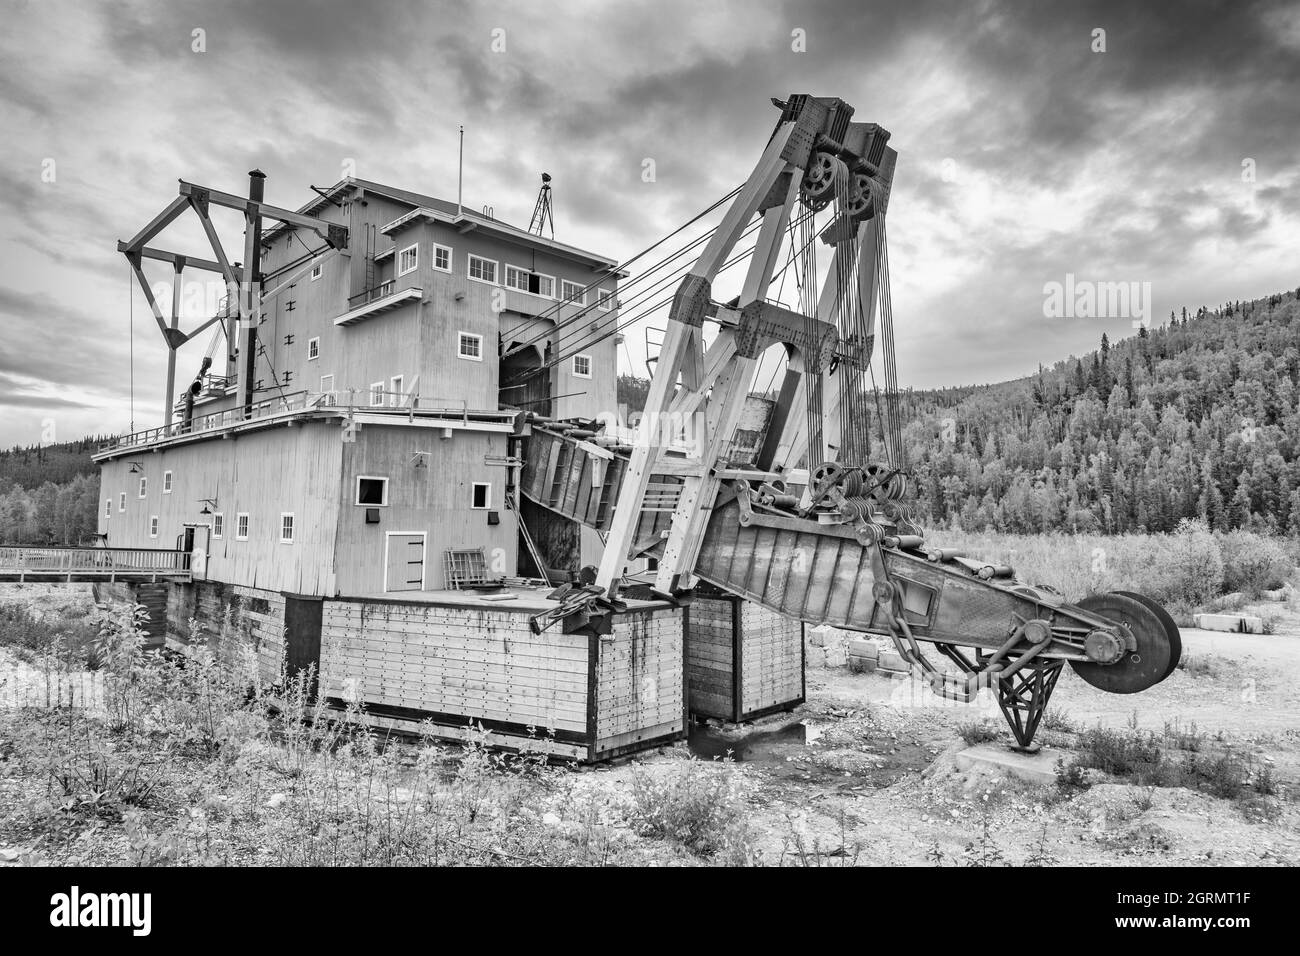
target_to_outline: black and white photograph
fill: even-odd
[[[245,872],[403,868],[375,905],[417,906],[451,892],[434,871],[532,869],[888,869],[913,888],[959,886],[1015,908],[1043,891],[1033,869],[1088,870],[1087,917],[1113,937],[1166,927],[1236,939],[1254,923],[1248,873],[1300,864],[1300,3],[1094,0],[345,2],[341,0],[0,0],[0,875],[59,888],[19,921],[137,938],[201,911],[199,899],[163,900],[208,870]],[[1024,889],[999,895],[973,868],[999,868]],[[557,920],[560,901],[525,904],[530,917]],[[102,879],[130,870],[155,897]],[[289,894],[355,879],[325,872]]]

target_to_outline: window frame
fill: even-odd
[[[572,373],[575,377],[590,380],[593,376],[593,358],[591,354],[587,353],[580,353],[573,356],[571,368]],[[587,371],[584,373],[578,370],[579,359],[585,359],[587,364]]]
[[[138,492],[138,499],[145,499],[147,496],[147,491],[148,485],[147,480],[147,476],[141,475],[139,479]]]
[[[381,380],[378,382],[372,382],[369,387],[369,407],[382,407],[384,404],[385,382]],[[376,401],[376,389],[378,389],[378,401]]]
[[[126,511],[127,492],[123,491],[119,493],[118,506],[118,513],[125,513]]]
[[[613,311],[615,307],[615,292],[612,290],[606,290],[602,288],[597,288],[597,295],[596,306],[599,311],[606,312]]]
[[[470,253],[467,259],[467,276],[470,280],[493,286],[498,286],[501,269],[499,261],[490,259]],[[476,261],[480,263],[491,263],[493,278],[490,280],[480,277],[473,276],[473,266]]]
[[[491,510],[491,498],[492,482],[476,482],[471,483],[471,495],[470,510]],[[484,495],[484,504],[480,506],[474,504],[476,493],[479,488],[486,489]]]
[[[318,361],[320,357],[320,337],[316,336],[308,339],[307,344],[307,361]]]
[[[507,288],[527,294],[533,295],[550,300],[554,300],[555,280],[554,276],[527,269],[511,264],[504,264],[503,269],[503,285]],[[527,288],[529,276],[536,276],[540,279],[544,279],[550,282],[551,288],[550,293],[534,292]],[[521,274],[525,280],[525,288],[510,284],[509,275],[512,270],[516,273]]]
[[[111,519],[112,513],[112,506],[113,502],[111,497],[105,500],[106,507],[104,516],[106,520]]]
[[[479,334],[458,330],[457,357],[461,359],[482,362],[484,361],[483,350],[483,345],[484,337]],[[467,338],[476,340],[479,354],[477,355],[467,355],[462,351],[463,340]]]
[[[296,529],[296,522],[295,513],[289,512],[281,512],[280,516],[279,543],[292,545],[295,541]],[[287,524],[288,536],[285,535],[287,518]]]
[[[173,480],[173,472],[170,470],[165,470],[163,476],[163,486],[162,493],[169,496],[172,492]]]
[[[310,281],[316,281],[322,278],[323,274],[323,261],[313,266],[310,275]]]
[[[213,520],[211,533],[211,537],[215,540],[223,539],[224,535],[224,512],[215,512],[213,515]]]
[[[389,507],[389,476],[358,475],[354,491],[354,505],[358,507]],[[366,503],[361,501],[361,481],[378,481],[382,483],[382,500],[380,504]]]
[[[585,307],[587,304],[587,291],[586,285],[562,278],[561,283],[561,301],[566,302],[571,302]],[[575,296],[570,296],[565,289],[570,286],[576,287],[578,291],[579,295]]]
[[[397,253],[396,268],[395,277],[400,277],[409,274],[418,270],[419,266],[419,241],[400,249]],[[414,251],[414,258],[412,264],[408,267],[403,267],[403,258],[405,254]]]
[[[440,244],[435,242],[432,246],[431,264],[434,271],[449,273],[453,272],[453,255],[454,251],[452,247]],[[438,255],[440,251],[446,253],[447,259],[447,263],[446,267],[441,267],[437,265]]]
[[[159,515],[151,515],[149,521],[149,537],[152,539],[156,539],[159,537],[160,527]]]
[[[236,541],[248,541],[250,532],[251,524],[249,513],[245,512],[243,513],[236,513],[236,524],[234,537]],[[242,524],[243,528],[242,535],[240,529]]]

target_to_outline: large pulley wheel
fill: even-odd
[[[1153,601],[1122,592],[1091,596],[1079,602],[1076,606],[1108,621],[1126,626],[1136,639],[1136,646],[1113,664],[1070,661],[1071,666],[1080,677],[1093,686],[1110,693],[1127,694],[1143,691],[1160,682],[1176,667],[1181,650],[1181,639],[1172,637]]]
[[[1162,605],[1145,595],[1136,592],[1122,591],[1114,592],[1129,597],[1145,604],[1157,614],[1165,628],[1172,652],[1170,656],[1170,661],[1164,677],[1170,676],[1176,668],[1181,658],[1182,647],[1180,631],[1172,617]]]

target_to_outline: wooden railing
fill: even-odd
[[[25,576],[107,577],[112,578],[118,576],[138,578],[144,576],[190,577],[191,573],[191,553],[183,551],[163,549],[53,547],[16,545],[0,545],[0,576],[18,576],[20,580]]]

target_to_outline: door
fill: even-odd
[[[389,532],[386,537],[385,591],[422,590],[424,585],[425,542],[425,533]]]
[[[190,530],[193,534],[188,543],[190,554],[190,569],[194,578],[198,579],[206,577],[206,568],[209,548],[210,526],[199,526]]]

